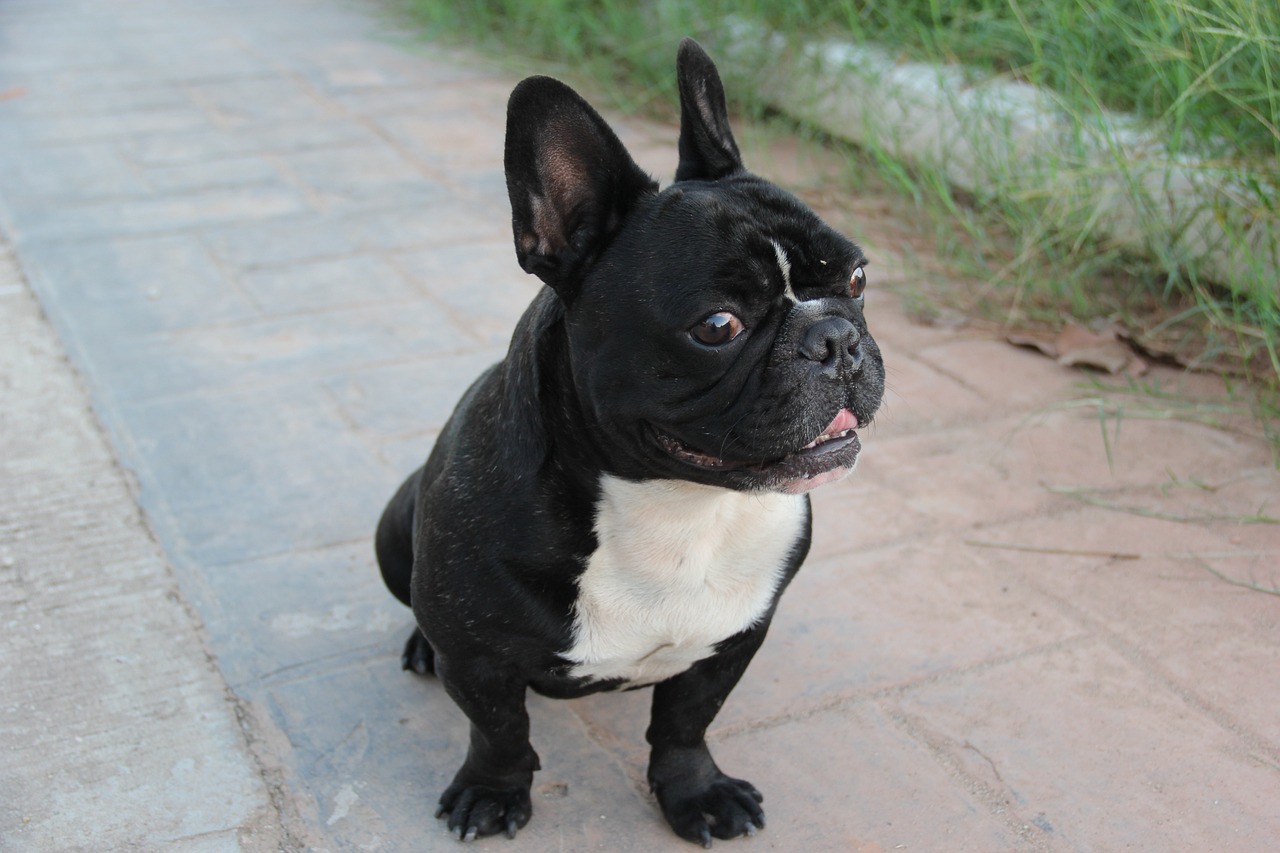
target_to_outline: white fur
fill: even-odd
[[[748,628],[762,617],[771,603],[788,556],[802,532],[805,514],[803,497],[776,493],[747,493],[678,481],[630,481],[604,476],[596,521],[598,545],[578,583],[573,644],[563,656],[574,663],[572,675],[594,679],[622,678],[629,684],[650,684],[677,674],[714,652],[715,644]]]
[[[784,293],[793,303],[799,301],[793,290],[790,276],[791,268],[789,258],[780,244],[775,240],[771,240],[775,253],[778,264],[783,276],[785,289]]]

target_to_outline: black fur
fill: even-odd
[[[518,261],[547,284],[519,321],[506,358],[479,377],[459,403],[426,462],[394,495],[377,529],[376,549],[384,580],[396,598],[412,606],[419,628],[405,645],[404,668],[435,673],[473,724],[470,750],[439,805],[459,837],[515,832],[531,818],[530,784],[540,761],[530,744],[525,690],[568,698],[628,685],[575,676],[562,653],[571,648],[579,578],[597,547],[595,523],[602,478],[686,480],[736,490],[784,490],[819,470],[800,450],[845,410],[864,425],[872,419],[883,392],[883,365],[848,282],[863,253],[792,196],[744,169],[729,126],[721,82],[708,55],[687,39],[678,58],[682,116],[678,180],[664,191],[637,167],[605,121],[572,90],[551,78],[533,77],[518,85],[509,102],[505,162]],[[750,628],[717,644],[714,655],[654,686],[649,779],[664,815],[678,834],[697,843],[749,833],[765,824],[757,790],[720,772],[706,747],[704,733],[762,641],[778,598],[808,552],[807,503],[803,524],[785,560],[772,606]],[[732,312],[746,329],[724,346],[706,347],[688,332],[710,314]],[[779,261],[775,241],[789,258],[789,288]],[[716,466],[690,463],[691,454],[719,458]]]

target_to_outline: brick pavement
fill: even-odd
[[[449,47],[406,45],[376,6],[338,0],[44,0],[6,0],[0,11],[0,223],[86,389],[234,701],[287,849],[454,850],[430,811],[464,750],[465,724],[438,686],[400,673],[397,654],[411,617],[383,591],[371,556],[370,533],[389,491],[422,458],[464,384],[494,357],[535,286],[514,264],[500,164],[505,96],[519,76]],[[1254,424],[1228,413],[1223,428],[1145,413],[1171,406],[1153,395],[1112,395],[1127,407],[1107,446],[1082,376],[971,330],[914,325],[894,299],[925,269],[875,197],[844,199],[835,216],[875,259],[871,322],[888,362],[890,395],[856,477],[815,496],[815,553],[785,598],[770,638],[713,729],[720,763],[765,791],[770,826],[742,850],[1272,850],[1280,846],[1280,598],[1225,584],[1203,564],[1235,577],[1280,582],[1277,525],[1242,523],[1252,513],[1280,514],[1280,478]],[[533,699],[534,738],[545,764],[535,783],[535,819],[510,849],[686,850],[664,827],[643,785],[645,692],[562,703]],[[151,772],[145,761],[79,774],[77,750],[65,751],[66,772],[39,780],[54,801],[98,800],[144,816],[98,842],[152,846],[168,838],[138,806],[151,789],[118,784],[123,774]],[[739,128],[756,170],[818,185],[820,157]],[[620,133],[647,169],[667,177],[675,164],[673,127],[618,119]],[[0,808],[0,835],[28,849],[57,833],[47,812]],[[1225,397],[1218,382],[1156,369],[1151,382],[1206,411]],[[188,813],[226,788],[215,774],[158,811]],[[40,723],[40,708],[10,705],[5,747]],[[248,848],[265,838],[238,832],[183,842],[197,850]],[[173,707],[163,692],[134,697],[142,715]],[[24,572],[37,585],[56,574],[55,557]],[[103,614],[101,628],[127,635],[135,624]],[[232,711],[210,705],[212,726]]]

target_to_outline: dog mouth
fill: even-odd
[[[682,462],[705,470],[743,473],[764,487],[796,492],[805,491],[847,474],[856,463],[861,447],[856,431],[859,426],[858,418],[847,409],[841,409],[827,427],[809,443],[794,451],[777,458],[755,461],[730,460],[701,451],[666,433],[657,432],[658,442],[669,455]]]

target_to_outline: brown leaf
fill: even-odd
[[[1112,374],[1125,372],[1138,377],[1147,371],[1147,364],[1119,339],[1111,328],[1096,332],[1073,322],[1056,334],[1034,331],[1022,331],[1008,335],[1007,339],[1010,343],[1021,346],[1033,347],[1064,366],[1083,367],[1102,370]]]
[[[1048,357],[1056,359],[1059,355],[1055,341],[1056,336],[1048,332],[1029,330],[1022,330],[1009,334],[1006,339],[1010,343],[1017,346],[1035,348]]]

